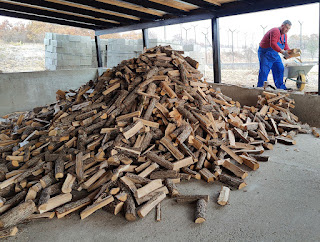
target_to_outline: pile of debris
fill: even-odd
[[[6,121],[0,124],[0,227],[5,229],[0,232],[0,236],[14,235],[17,231],[16,224],[38,218],[63,217],[70,213],[80,210],[80,218],[84,219],[102,207],[115,215],[122,211],[126,219],[130,221],[145,217],[157,205],[157,219],[160,220],[160,202],[168,196],[176,198],[177,202],[193,202],[197,203],[195,223],[205,222],[206,205],[209,199],[208,195],[186,195],[180,194],[175,184],[189,179],[202,179],[208,182],[219,181],[226,185],[222,187],[218,202],[221,206],[227,204],[230,189],[240,189],[247,185],[244,181],[248,174],[244,166],[254,170],[259,168],[259,162],[268,161],[268,157],[261,155],[266,149],[270,150],[276,142],[293,145],[295,133],[306,133],[310,130],[309,126],[298,124],[298,118],[288,110],[294,107],[294,100],[290,99],[287,94],[279,94],[264,92],[259,98],[257,107],[244,106],[210,87],[207,83],[201,81],[202,74],[197,70],[199,63],[188,57],[184,58],[179,51],[172,50],[170,46],[164,47],[159,46],[148,50],[137,58],[124,61],[116,67],[107,71],[95,81],[91,81],[81,87],[76,91],[57,91],[57,103],[15,116],[5,115]]]

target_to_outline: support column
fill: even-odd
[[[95,35],[95,42],[96,48],[97,58],[98,68],[102,67],[102,63],[101,50],[100,41],[100,37],[97,35]]]
[[[319,41],[318,46],[319,44],[318,53],[318,95],[320,95],[320,24],[319,27],[319,31],[318,35],[319,37]],[[319,16],[319,24],[320,22],[320,14]],[[320,3],[319,5],[319,12],[320,10]]]
[[[214,83],[221,83],[221,72],[220,53],[220,43],[219,24],[219,19],[215,17],[213,17],[211,22],[212,32],[212,43],[213,59],[213,63],[214,79]]]
[[[147,48],[148,50],[149,46],[148,31],[148,29],[142,29],[143,39],[143,48]]]

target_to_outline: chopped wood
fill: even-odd
[[[166,195],[164,192],[161,192],[157,194],[144,205],[137,211],[137,213],[141,219],[142,218],[145,217],[153,208],[163,200],[165,199]]]
[[[251,155],[252,157],[258,161],[262,162],[266,162],[269,161],[269,156],[257,155]]]
[[[243,161],[243,164],[247,166],[253,170],[257,170],[259,167],[259,163],[257,162],[255,158],[248,156],[244,155],[240,155],[240,159],[241,157]]]
[[[204,178],[203,179],[209,183],[210,182],[214,182],[216,178],[214,174],[212,174],[207,168],[203,168],[199,171],[200,175]]]
[[[46,203],[42,204],[38,207],[38,209],[40,213],[41,214],[45,212],[49,211],[66,203],[71,201],[72,199],[72,194],[70,193],[66,193],[68,194],[62,194],[49,199]]]
[[[163,186],[159,188],[152,192],[141,198],[135,198],[135,200],[138,205],[140,205],[148,201],[158,193],[160,192],[164,192],[165,194],[169,194],[169,191],[167,187],[165,186]]]
[[[230,188],[226,187],[227,186],[222,186],[218,199],[217,203],[220,205],[224,206],[227,205],[229,198],[230,192]]]
[[[73,184],[75,181],[76,177],[75,177],[72,175],[68,173],[66,178],[62,186],[61,191],[64,193],[71,193]]]
[[[315,127],[312,128],[312,133],[315,137],[319,138],[320,136]]]
[[[227,184],[227,185],[232,187],[233,188],[237,189],[241,189],[246,186],[248,185],[243,181],[245,180],[241,179],[240,179],[236,177],[230,176],[226,174],[220,174],[219,176],[219,180],[223,183]]]
[[[199,199],[197,202],[196,206],[195,219],[195,223],[202,223],[206,221],[206,213],[207,201],[204,199]]]
[[[202,179],[201,178],[201,175],[197,172],[190,169],[186,167],[183,167],[181,170],[185,173],[189,174],[194,178],[198,180]]]
[[[178,170],[183,167],[187,167],[194,163],[193,159],[190,155],[190,157],[188,157],[178,161],[172,163],[173,165],[173,170]]]
[[[180,160],[184,158],[184,156],[179,150],[176,146],[174,146],[170,139],[166,137],[163,137],[160,141],[160,143],[166,147],[174,157],[178,160]]]
[[[161,221],[161,203],[159,203],[158,205],[157,203],[156,210],[156,221],[159,222]]]
[[[289,98],[289,94],[277,94],[266,92],[259,95],[256,106],[245,106],[221,93],[220,88],[213,88],[200,78],[204,76],[197,70],[198,62],[189,58],[184,58],[179,51],[175,51],[169,46],[158,46],[147,50],[137,57],[123,62],[100,76],[75,90],[57,92],[57,102],[28,111],[6,115],[0,123],[0,154],[3,161],[0,165],[0,213],[4,215],[11,212],[20,204],[35,201],[43,214],[25,217],[17,222],[27,221],[33,218],[51,216],[44,207],[55,209],[59,218],[82,208],[81,218],[85,218],[100,208],[105,207],[115,215],[123,210],[126,220],[133,221],[137,219],[135,206],[147,203],[138,209],[142,218],[156,205],[154,200],[161,193],[177,196],[179,192],[174,185],[179,182],[202,178],[209,182],[219,180],[231,188],[240,189],[246,185],[242,179],[249,174],[237,165],[242,164],[256,171],[260,162],[268,161],[270,157],[261,155],[266,150],[272,150],[277,142],[292,145],[296,143],[294,136],[298,133],[312,133],[319,138],[317,130],[301,123],[291,111],[294,107],[294,100]],[[75,201],[69,201],[71,193],[82,192],[85,198]],[[226,169],[236,176],[223,174]],[[200,215],[199,222],[204,221],[204,215]],[[199,201],[204,197],[197,197],[193,202]],[[166,186],[162,185],[161,179],[164,179]]]
[[[230,171],[236,175],[236,176],[241,178],[242,179],[246,178],[248,175],[249,174],[236,165],[232,163],[231,163],[229,159],[226,159],[222,164],[222,166]]]
[[[85,197],[85,198],[69,203],[68,203],[63,206],[56,209],[57,218],[59,219],[67,215],[88,205],[91,203],[91,199],[89,197]]]
[[[296,141],[292,139],[280,136],[276,137],[276,140],[280,143],[287,145],[295,145],[296,143]]]
[[[18,229],[15,225],[14,227],[7,228],[2,230],[0,230],[0,238],[5,238],[14,236],[18,233]]]
[[[142,121],[138,121],[131,129],[123,133],[124,137],[127,139],[131,138],[133,136],[140,131],[140,128],[141,130],[144,126],[143,122]]]
[[[168,161],[161,157],[160,157],[153,152],[150,152],[146,154],[147,158],[148,158],[156,163],[161,166],[167,169],[172,170],[173,170],[174,166],[172,163]]]
[[[178,178],[178,172],[175,170],[164,170],[160,171],[156,171],[151,173],[150,175],[150,179],[154,180],[155,179],[164,179],[168,178],[172,179],[174,178]]]
[[[150,163],[152,164],[140,173],[137,175],[143,178],[148,176],[155,170],[159,168],[159,165],[157,163],[153,162],[154,163]]]
[[[240,164],[244,163],[242,162],[244,161],[229,148],[225,145],[221,145],[220,148],[223,150],[235,160]]]
[[[173,183],[172,179],[167,178],[166,180],[165,178],[165,184],[169,191],[170,196],[173,197],[177,196],[179,193],[179,192],[176,186],[175,187],[175,183]]]
[[[94,203],[86,208],[86,209],[81,212],[80,215],[81,219],[84,219],[89,216],[96,211],[101,208],[105,206],[114,201],[114,197],[111,195],[109,195],[101,200],[101,201]]]
[[[196,202],[201,199],[205,200],[207,203],[209,200],[209,196],[207,195],[179,195],[176,197],[176,201],[179,203],[191,203]]]
[[[25,202],[20,204],[7,212],[4,214],[0,216],[0,228],[8,228],[16,225],[28,218],[29,216],[35,212],[36,208],[36,207],[33,201],[29,200]]]
[[[151,182],[144,186],[136,190],[134,195],[136,196],[134,197],[140,198],[157,189],[161,187],[162,186],[162,182],[161,179],[157,179],[152,181]]]

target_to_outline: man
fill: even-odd
[[[281,59],[278,53],[281,53],[285,58],[289,58],[288,50],[290,49],[287,43],[287,34],[290,29],[292,25],[289,20],[285,20],[282,24],[281,27],[273,28],[266,33],[261,41],[259,45],[258,54],[259,61],[260,65],[258,81],[258,87],[262,87],[267,80],[268,75],[271,68],[275,85],[279,89],[288,90],[283,82],[284,71],[284,67]]]

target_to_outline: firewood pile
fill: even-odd
[[[40,218],[61,218],[70,213],[80,211],[80,218],[84,219],[96,211],[102,208],[114,214],[122,213],[129,222],[144,217],[155,207],[157,212],[157,220],[161,220],[160,204],[167,196],[175,198],[177,202],[192,202],[196,203],[195,214],[195,223],[201,223],[205,221],[206,206],[209,200],[209,195],[189,194],[180,194],[175,183],[194,179],[202,179],[210,183],[220,181],[223,185],[217,202],[221,205],[227,205],[230,189],[240,189],[246,186],[244,179],[248,176],[248,170],[257,170],[260,162],[268,161],[268,157],[261,154],[266,150],[271,150],[276,142],[291,145],[295,144],[294,137],[297,133],[317,132],[306,125],[298,124],[298,118],[290,112],[290,108],[294,108],[294,102],[288,95],[265,92],[260,96],[256,107],[242,106],[201,80],[202,74],[197,70],[199,63],[188,57],[184,58],[181,52],[172,50],[170,46],[164,47],[159,46],[148,50],[137,58],[124,61],[95,80],[81,86],[78,90],[58,91],[56,103],[17,115],[6,115],[0,125],[0,217],[1,237],[17,234],[17,224]]]

